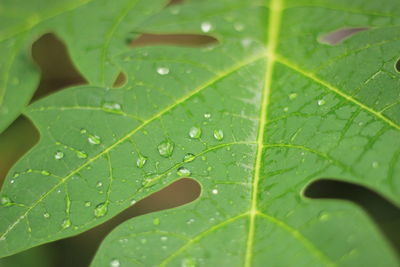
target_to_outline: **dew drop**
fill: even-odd
[[[147,160],[147,157],[145,157],[139,154],[139,158],[137,159],[136,164],[138,168],[144,168],[142,167],[146,164]]]
[[[69,219],[65,219],[62,223],[62,225],[61,225],[63,229],[66,229],[70,227],[71,225],[71,221]]]
[[[13,178],[17,178],[21,175],[17,172],[15,174],[14,172]]]
[[[157,69],[157,73],[161,75],[165,75],[169,74],[169,70],[170,72],[169,68],[163,67],[158,67]]]
[[[191,153],[187,153],[184,157],[183,161],[186,162],[191,162],[195,159],[195,155]]]
[[[191,224],[195,222],[195,219],[192,218],[188,220],[187,223],[187,224]]]
[[[376,161],[375,161],[372,163],[372,167],[376,169],[377,168],[379,167],[379,163]]]
[[[173,152],[174,147],[174,143],[168,139],[160,143],[157,148],[160,155],[167,158],[171,156]]]
[[[160,225],[160,219],[158,218],[154,218],[153,221],[153,225],[157,226]]]
[[[3,196],[0,198],[0,202],[2,206],[8,206],[12,205],[12,200],[7,196]]]
[[[143,238],[140,240],[142,244],[143,244],[147,243],[147,239]]]
[[[50,218],[50,214],[46,212],[43,214],[44,219],[45,218]]]
[[[94,145],[98,145],[101,144],[101,138],[99,136],[95,135],[89,135],[88,140],[89,143]]]
[[[58,160],[62,159],[64,157],[64,153],[60,151],[57,151],[54,156],[55,159]]]
[[[289,99],[292,100],[296,98],[297,98],[298,94],[297,96],[297,93],[292,93],[289,95]]]
[[[319,220],[321,221],[325,221],[329,220],[330,216],[329,214],[325,212],[321,212],[319,216]]]
[[[241,40],[241,43],[244,48],[245,48],[249,47],[252,42],[252,40],[248,38],[245,38]]]
[[[209,119],[211,118],[211,114],[210,113],[206,113],[202,116],[204,116],[204,118]]]
[[[319,101],[317,102],[319,106],[322,106],[326,104],[326,101],[323,99],[319,99],[321,100],[317,100]]]
[[[210,32],[212,29],[212,24],[209,22],[203,22],[201,25],[201,30],[205,33]]]
[[[132,205],[136,204],[137,201],[134,199],[130,201],[131,206]]]
[[[118,259],[114,259],[110,261],[110,267],[120,267],[121,265],[119,260]]]
[[[181,263],[181,267],[196,267],[196,260],[194,258],[190,257],[191,258],[184,258]]]
[[[108,207],[107,203],[100,203],[99,206],[98,204],[94,210],[94,213],[95,217],[100,217],[104,216],[107,212],[108,211]]]
[[[197,127],[192,127],[191,129],[190,127],[189,133],[189,137],[193,139],[197,139],[201,137],[201,128]]]
[[[97,188],[98,186],[98,188],[103,186],[103,183],[102,182],[98,182],[96,185]]]
[[[104,102],[102,106],[103,110],[108,111],[120,111],[122,107],[121,106],[119,103],[114,103],[106,102],[105,104]]]
[[[219,193],[217,189],[213,189],[212,192],[212,194],[217,195]]]
[[[243,31],[244,29],[244,25],[242,23],[238,22],[237,21],[234,25],[234,29],[239,32]]]
[[[80,130],[81,135],[82,134],[88,133],[87,132],[87,130],[83,128]]]
[[[78,158],[85,159],[89,156],[85,153],[86,152],[81,151],[75,151]]]
[[[90,201],[86,201],[85,203],[85,207],[90,207],[91,206],[91,202]]]
[[[214,138],[219,141],[220,141],[224,138],[224,134],[223,131],[219,129],[220,130],[214,130]]]
[[[177,174],[180,176],[187,176],[191,175],[191,171],[188,169],[184,167],[180,167],[179,169],[178,167]]]
[[[167,242],[168,238],[169,237],[163,236],[159,239],[161,239],[161,241],[165,242],[166,240]]]

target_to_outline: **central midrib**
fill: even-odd
[[[252,261],[255,227],[255,220],[258,213],[257,206],[258,185],[260,178],[261,161],[262,157],[264,135],[265,131],[270,94],[270,89],[272,82],[273,71],[275,63],[276,45],[277,47],[281,17],[283,0],[271,0],[269,7],[268,39],[267,48],[268,49],[265,79],[262,95],[262,101],[260,109],[260,115],[257,139],[257,149],[252,186],[252,193],[251,195],[249,229],[248,233],[244,266],[249,267],[252,265]]]

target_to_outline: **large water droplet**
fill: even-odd
[[[177,174],[180,176],[187,176],[191,175],[191,171],[188,169],[184,167],[180,167],[179,169],[178,167]]]
[[[54,154],[54,158],[57,160],[59,160],[63,158],[64,157],[64,153],[60,151],[58,151]]]
[[[167,139],[160,143],[157,148],[158,148],[159,154],[164,157],[170,157],[172,155],[174,147],[174,143],[171,140]]]
[[[219,141],[220,141],[224,138],[224,134],[223,131],[219,129],[220,130],[214,130],[214,138]]]
[[[3,195],[0,199],[0,202],[2,206],[8,206],[12,205],[12,200],[7,196]]]
[[[62,225],[61,225],[63,229],[66,229],[70,227],[71,226],[71,222],[70,219],[65,219],[62,223]]]
[[[195,155],[191,153],[187,153],[184,157],[183,161],[186,162],[190,162],[194,160],[195,159]]]
[[[136,164],[138,168],[143,168],[143,167],[146,163],[147,162],[147,158],[139,154],[139,158],[137,159]]]
[[[95,135],[89,135],[88,140],[89,143],[95,145],[97,145],[101,143],[101,138],[99,136]]]
[[[110,261],[110,267],[120,267],[121,265],[119,260],[118,259],[114,259]]]
[[[104,216],[107,212],[108,211],[108,207],[107,203],[100,203],[99,206],[98,204],[94,210],[94,213],[95,217],[100,217]]]
[[[212,29],[212,24],[209,22],[203,22],[201,25],[201,30],[205,33],[210,32]]]
[[[169,68],[163,67],[158,67],[157,69],[157,73],[161,75],[165,75],[169,74]]]
[[[197,139],[201,137],[201,128],[197,127],[192,127],[191,129],[190,127],[189,133],[189,137],[193,139]]]

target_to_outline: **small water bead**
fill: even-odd
[[[237,21],[234,25],[234,29],[239,32],[243,31],[245,27],[244,26],[242,23],[238,22]]]
[[[158,218],[154,218],[153,221],[153,225],[158,226],[160,223],[160,219]]]
[[[170,72],[169,68],[163,67],[158,67],[157,69],[157,73],[161,75],[165,75],[169,74],[169,70]]]
[[[98,186],[98,188],[103,186],[103,183],[102,182],[98,182],[96,185],[97,188]]]
[[[323,99],[319,99],[321,100],[317,100],[319,101],[317,102],[319,106],[322,106],[326,104],[326,101]]]
[[[165,242],[166,240],[167,242],[168,238],[169,237],[163,236],[159,239],[161,239],[161,241]]]
[[[50,175],[50,172],[46,170],[42,170],[40,173],[43,175],[48,176]]]
[[[61,225],[63,229],[66,229],[70,227],[72,223],[71,223],[70,219],[65,219],[62,223],[62,225]]]
[[[297,93],[292,93],[289,95],[289,99],[292,100],[296,98],[297,98],[298,94],[297,96]]]
[[[89,156],[85,153],[86,152],[81,151],[75,151],[78,158],[85,159]]]
[[[191,171],[188,169],[184,167],[180,167],[179,169],[178,167],[177,174],[182,177],[183,176],[187,176],[191,175]]]
[[[137,159],[136,164],[138,168],[143,168],[147,161],[147,157],[145,157],[139,154],[139,158]]]
[[[219,193],[218,189],[213,189],[212,192],[212,194],[217,195]]]
[[[8,206],[12,205],[12,200],[7,196],[3,196],[0,198],[0,202],[2,206]]]
[[[87,130],[83,128],[80,130],[81,135],[82,134],[88,133],[87,132]]]
[[[183,161],[186,162],[191,162],[195,159],[195,155],[191,153],[187,153],[184,157]]]
[[[191,218],[193,219],[189,219],[187,222],[187,224],[191,224],[195,222],[195,219]]]
[[[244,48],[246,48],[250,46],[252,42],[253,41],[249,38],[245,38],[241,40],[241,43]]]
[[[325,212],[321,212],[319,216],[319,220],[323,222],[329,220],[330,216],[329,214]]]
[[[211,114],[209,113],[205,113],[204,116],[204,118],[209,119],[211,118]]]
[[[174,148],[174,143],[168,139],[160,143],[157,148],[160,155],[167,158],[171,156],[173,152]]]
[[[209,173],[212,169],[212,167],[210,165],[208,168],[207,166],[207,171],[209,171]]]
[[[110,261],[110,267],[120,267],[121,265],[119,260],[118,259],[114,259]]]
[[[45,218],[50,218],[50,214],[46,212],[43,214],[44,219]]]
[[[120,104],[118,103],[104,103],[102,106],[103,110],[108,111],[120,111],[122,108]]]
[[[211,31],[212,29],[212,24],[209,22],[203,22],[201,25],[201,30],[205,33],[207,33]]]
[[[20,175],[20,173],[16,172],[15,174],[14,172],[13,178],[18,178]]]
[[[62,159],[64,157],[64,153],[60,151],[57,151],[54,156],[55,159],[58,160]]]
[[[95,217],[102,217],[106,214],[108,210],[108,206],[107,203],[100,203],[99,206],[98,204],[94,210],[94,213]]]
[[[224,134],[223,131],[219,129],[220,130],[214,130],[214,138],[219,141],[220,141],[224,138]]]
[[[190,257],[191,258],[186,258],[182,260],[181,265],[181,267],[196,267],[196,260],[194,258]]]
[[[137,201],[134,199],[130,201],[131,206],[132,205],[136,204]]]
[[[372,163],[372,167],[376,169],[377,168],[379,167],[379,163],[376,161],[375,161]]]
[[[88,140],[89,143],[94,145],[98,145],[101,144],[101,138],[99,136],[95,135],[89,135]]]
[[[91,202],[90,201],[86,201],[85,203],[85,207],[90,207],[91,206]]]
[[[287,107],[286,106],[283,110],[284,112],[288,112],[289,108]]]
[[[201,137],[201,132],[202,134],[201,128],[197,127],[192,127],[191,129],[190,127],[189,133],[189,137],[193,139],[197,139]]]
[[[147,239],[143,238],[139,241],[143,244],[146,244],[147,243]]]

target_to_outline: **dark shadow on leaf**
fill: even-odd
[[[350,201],[363,208],[373,221],[377,224],[379,228],[397,252],[397,254],[400,258],[400,237],[399,233],[400,225],[400,208],[377,193],[366,187],[347,182],[340,181],[332,179],[320,179],[308,185],[303,194],[307,197],[317,199],[338,199]]]
[[[318,38],[318,41],[323,44],[334,45],[336,45],[340,43],[344,40],[349,38],[357,33],[368,30],[370,28],[364,27],[356,27],[352,28],[342,28],[326,34],[322,35]]]
[[[397,72],[400,72],[400,59],[398,59],[395,65],[395,68]]]
[[[167,45],[193,47],[205,47],[211,45],[217,44],[218,40],[212,36],[199,34],[146,34],[141,35],[136,39],[129,41],[129,46],[132,47],[155,46],[156,45]]]
[[[87,84],[87,82],[81,74],[77,71],[70,58],[66,47],[53,33],[46,33],[32,44],[32,56],[35,62],[39,65],[41,72],[40,82],[32,101],[64,88],[75,85]]]
[[[199,197],[201,190],[200,184],[195,180],[187,178],[182,178],[163,189],[139,201],[135,204],[101,225],[100,225],[77,236],[63,240],[58,241],[52,244],[57,246],[59,256],[54,266],[66,266],[85,267],[89,265],[102,240],[115,228],[123,222],[134,217],[149,213],[176,207],[189,203],[195,200]]]

